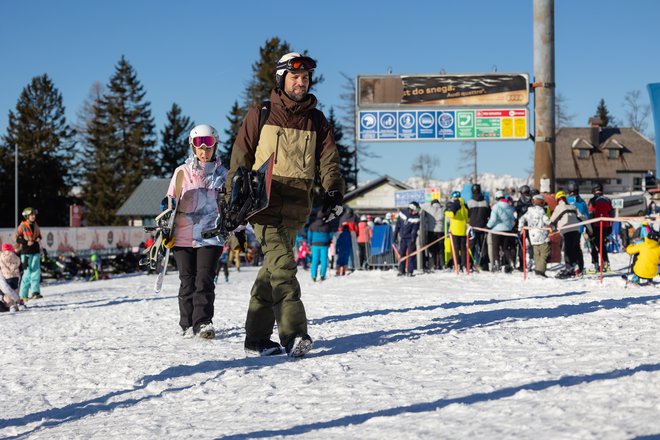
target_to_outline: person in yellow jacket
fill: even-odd
[[[651,280],[658,274],[658,265],[660,261],[660,246],[658,242],[660,238],[660,234],[652,228],[642,243],[630,245],[626,248],[626,253],[637,256],[633,266],[633,274],[631,282],[639,284],[640,279]]]
[[[454,191],[451,195],[451,200],[446,209],[445,215],[449,220],[449,231],[451,235],[455,256],[458,262],[454,261],[454,267],[458,266],[462,271],[466,262],[467,251],[466,242],[467,226],[469,218],[468,210],[463,199],[458,191]]]

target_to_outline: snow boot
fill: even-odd
[[[303,356],[311,350],[313,342],[310,336],[306,334],[302,335],[298,335],[287,344],[286,351],[289,357],[295,358],[299,358]]]
[[[244,346],[245,353],[249,356],[265,356],[278,355],[282,353],[282,349],[281,345],[273,341],[269,340],[262,340],[264,341],[251,342],[245,341]]]

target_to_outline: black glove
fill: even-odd
[[[339,217],[343,211],[342,200],[343,202],[343,196],[339,190],[330,190],[325,193],[324,202],[322,210],[323,214],[323,222],[327,223]]]

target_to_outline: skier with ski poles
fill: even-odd
[[[173,234],[164,241],[164,246],[172,249],[179,273],[180,284],[178,298],[180,317],[179,324],[182,328],[184,337],[198,336],[205,339],[214,339],[215,331],[213,326],[215,291],[214,281],[217,266],[223,247],[223,240],[217,236],[209,239],[202,238],[202,231],[214,227],[219,214],[217,202],[217,194],[225,182],[227,171],[216,154],[219,137],[215,127],[201,123],[192,129],[188,139],[191,150],[190,156],[175,170],[167,192],[168,196],[175,197],[179,194],[176,206]]]
[[[320,181],[325,193],[323,207],[324,221],[332,221],[342,213],[344,183],[340,173],[338,152],[333,137],[332,130],[322,112],[316,108],[318,99],[309,92],[316,63],[312,58],[292,52],[281,57],[275,65],[275,87],[270,93],[270,100],[250,109],[240,129],[232,149],[230,169],[227,182],[227,201],[231,198],[233,176],[239,168],[256,169],[274,154],[270,199],[268,207],[252,216],[250,220],[262,249],[264,261],[253,286],[246,319],[245,352],[250,355],[272,355],[282,353],[282,345],[290,357],[302,357],[312,348],[312,340],[308,333],[306,312],[301,299],[301,289],[296,276],[296,262],[292,251],[297,231],[304,225],[311,211],[312,192],[317,167],[320,174]],[[276,320],[281,345],[270,339]]]

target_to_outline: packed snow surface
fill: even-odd
[[[298,272],[315,348],[305,357],[295,361],[283,355],[263,358],[246,357],[243,350],[245,312],[257,268],[245,267],[217,285],[214,323],[219,335],[213,340],[183,339],[178,328],[177,273],[167,274],[162,294],[153,294],[154,276],[142,275],[95,282],[74,282],[43,287],[44,299],[30,301],[27,310],[0,314],[4,345],[0,365],[0,438],[71,439],[106,438],[137,439],[237,439],[293,437],[317,439],[501,439],[644,439],[660,436],[660,287],[625,287],[619,273],[606,276],[601,284],[594,275],[577,280],[560,280],[487,273],[466,275],[443,272],[398,278],[393,271],[359,272],[313,284],[307,271]],[[626,255],[615,255],[612,267],[621,270],[629,262]]]

